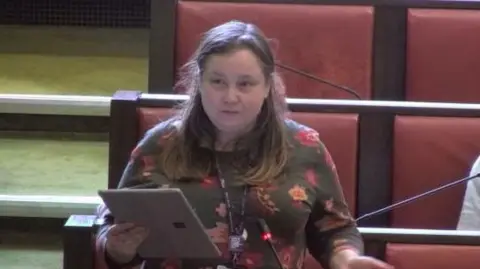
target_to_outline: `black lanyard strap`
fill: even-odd
[[[240,216],[235,224],[233,213],[233,208],[231,200],[229,194],[227,190],[226,181],[223,174],[219,163],[216,157],[216,167],[218,176],[217,177],[219,181],[223,194],[227,212],[229,231],[228,241],[230,253],[230,260],[232,268],[236,269],[237,264],[244,249],[244,242],[247,238],[244,238],[245,228],[244,229],[245,215],[246,203],[248,192],[248,187],[246,186],[244,187],[242,199],[241,204]]]

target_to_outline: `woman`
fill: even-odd
[[[271,230],[275,247],[285,268],[302,268],[306,248],[321,263],[324,269],[386,269],[391,267],[383,262],[361,255],[363,247],[361,237],[349,212],[339,184],[334,163],[315,131],[286,118],[285,102],[282,83],[275,71],[274,57],[264,36],[254,25],[233,21],[218,26],[208,31],[190,61],[186,64],[180,85],[189,91],[190,97],[177,116],[159,124],[149,131],[134,150],[118,187],[122,188],[154,182],[163,187],[180,188],[193,206],[214,241],[224,253],[225,260],[210,267],[223,266],[230,268],[279,268],[271,248],[257,236],[247,236],[258,232],[253,219],[260,218],[266,221]],[[115,224],[109,211],[103,207],[102,216],[105,221],[97,236],[98,249],[110,268],[128,268],[142,263],[145,268],[200,268],[199,264],[176,260],[142,261],[136,253],[138,246],[148,236],[148,231],[133,224]],[[243,250],[229,250],[227,244],[229,238],[245,239]]]

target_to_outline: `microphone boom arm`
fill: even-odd
[[[478,173],[478,174],[460,179],[456,181],[446,184],[431,190],[409,198],[386,207],[364,215],[356,219],[357,222],[366,218],[387,212],[407,204],[416,200],[427,196],[443,190],[465,182],[475,178],[480,177],[480,173]]]
[[[317,82],[323,83],[338,89],[345,91],[354,96],[359,100],[362,100],[361,96],[355,91],[345,86],[336,84],[327,80],[318,77],[289,66],[276,62],[275,65],[296,74],[301,75]]]

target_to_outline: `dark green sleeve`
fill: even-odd
[[[161,149],[160,145],[162,140],[171,129],[161,124],[148,131],[132,152],[129,160],[118,185],[117,188],[127,188],[147,184],[154,181],[157,185],[168,184],[166,178],[158,169],[156,156],[160,153]],[[122,265],[114,263],[105,252],[106,234],[109,228],[114,222],[114,218],[106,206],[102,203],[97,210],[98,217],[101,224],[96,235],[96,256],[95,258],[98,268],[122,269],[131,268],[143,262],[138,256],[133,260],[127,264]]]
[[[311,214],[306,226],[307,247],[314,258],[326,269],[330,269],[330,260],[335,253],[346,248],[352,249],[361,254],[363,251],[363,242],[355,222],[350,213],[339,182],[335,165],[329,153],[323,143],[318,140],[318,146],[312,152],[311,156],[315,161],[313,170],[318,181],[317,188],[317,196],[313,206]]]

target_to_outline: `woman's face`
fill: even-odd
[[[254,53],[248,49],[239,49],[227,54],[222,54],[212,55],[206,60],[204,69],[201,80],[201,99],[204,110],[211,121],[219,131],[230,135],[234,135],[247,132],[252,128],[261,109],[265,99],[268,96],[269,88],[268,82],[264,75],[261,63]]]

